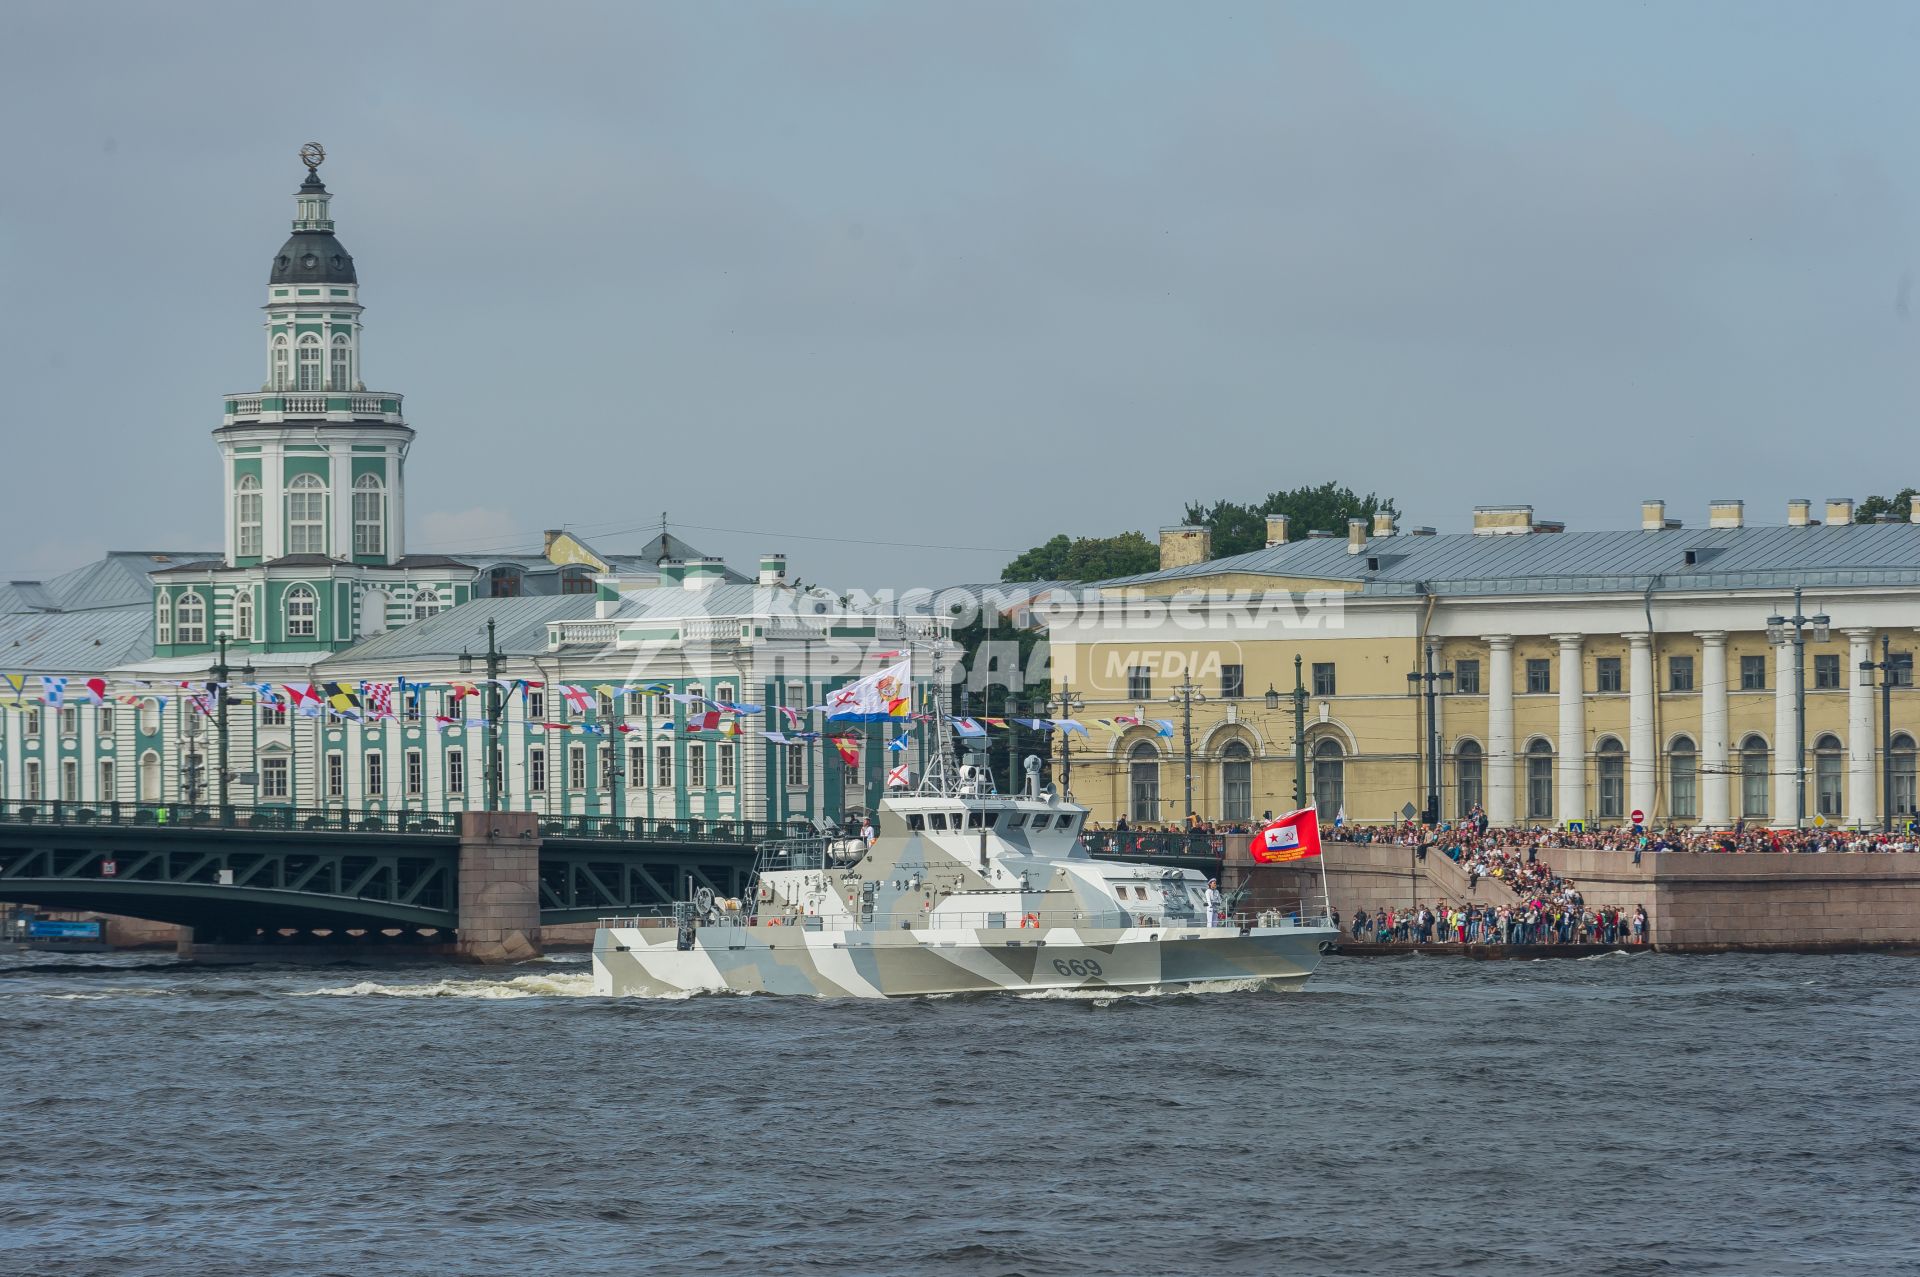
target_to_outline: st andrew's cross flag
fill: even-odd
[[[1322,851],[1316,809],[1306,808],[1284,814],[1267,824],[1254,835],[1250,849],[1251,858],[1257,863],[1281,863],[1321,855]]]

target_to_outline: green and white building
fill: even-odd
[[[504,678],[542,684],[505,697],[498,781],[505,806],[566,816],[722,820],[824,819],[872,804],[902,756],[885,751],[886,730],[830,727],[804,708],[885,661],[877,652],[912,652],[917,683],[952,652],[947,626],[791,586],[784,555],[767,554],[749,577],[663,531],[636,555],[604,554],[565,532],[548,533],[540,554],[409,554],[406,545],[406,473],[415,436],[398,391],[367,389],[357,266],[339,239],[316,164],[296,194],[296,218],[269,271],[260,389],[227,394],[216,430],[225,543],[220,552],[118,552],[57,579],[0,587],[0,701],[0,801],[175,804],[217,801],[218,721],[192,705],[214,681],[227,684],[228,801],[424,819],[482,807],[487,784],[481,697],[456,695],[453,684],[483,675],[490,621]],[[403,678],[426,689],[393,697],[394,718],[377,722],[306,716],[256,697],[250,685],[392,684]],[[687,730],[692,697],[761,705],[762,714],[734,716],[739,734]],[[566,702],[560,684],[599,689],[653,686],[663,691],[595,694],[584,711]],[[56,709],[39,704],[42,675],[69,679],[68,703]],[[860,764],[848,768],[826,734],[838,729],[860,737]],[[95,676],[108,680],[108,701],[97,706],[79,690]],[[797,744],[766,739],[765,732],[822,734]]]

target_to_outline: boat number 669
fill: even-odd
[[[1098,962],[1092,959],[1080,960],[1069,960],[1055,959],[1052,964],[1057,973],[1063,976],[1085,977],[1102,975],[1102,969]]]

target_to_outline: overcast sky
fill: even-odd
[[[1409,521],[1462,530],[1475,504],[1527,501],[1576,529],[1634,526],[1646,495],[1696,525],[1713,497],[1745,497],[1751,521],[1783,522],[1786,499],[1887,491],[1919,479],[1920,323],[1916,318],[1920,5],[1721,4],[992,4],[102,4],[8,0],[0,5],[0,348],[8,482],[0,571],[47,576],[111,548],[218,549],[222,522],[214,429],[223,394],[259,386],[268,263],[288,231],[301,142],[322,141],[338,227],[360,270],[368,386],[404,392],[413,427],[410,549],[537,547],[541,528],[570,524],[612,549],[634,545],[665,510],[681,536],[739,561],[781,547],[804,578],[845,585],[993,579],[1010,554],[1060,531],[1099,535],[1178,522],[1183,502],[1335,479],[1396,497]]]

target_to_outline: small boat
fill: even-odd
[[[999,795],[981,766],[937,767],[915,790],[881,800],[873,841],[797,838],[762,845],[745,899],[726,899],[703,887],[653,914],[602,919],[593,947],[594,988],[598,994],[663,996],[717,992],[863,997],[1058,990],[1172,990],[1214,987],[1300,987],[1339,937],[1324,894],[1286,912],[1235,915],[1199,871],[1093,858],[1079,839],[1088,810],[1040,786],[1038,759],[1028,759],[1022,793]]]

